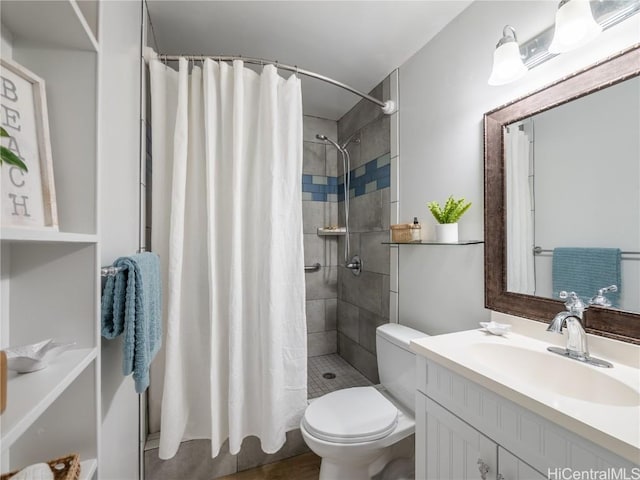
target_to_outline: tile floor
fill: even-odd
[[[308,399],[315,398],[339,389],[360,386],[369,386],[373,384],[340,356],[336,354],[313,357],[308,358]],[[333,373],[336,378],[326,378],[322,376],[327,373]]]

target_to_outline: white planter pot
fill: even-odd
[[[458,223],[452,223],[450,224],[437,224],[435,232],[436,234],[436,241],[443,243],[458,243]]]

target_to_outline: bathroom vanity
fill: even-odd
[[[604,357],[619,348],[634,350],[613,355],[614,368],[608,369],[591,366],[547,352],[547,345],[563,343],[563,336],[545,333],[540,323],[519,319],[514,322],[514,332],[502,337],[475,330],[419,339],[411,344],[418,357],[416,408],[416,479],[494,479],[501,480],[562,478],[574,471],[600,472],[610,469],[624,469],[626,476],[606,478],[631,478],[640,475],[640,391],[639,347],[597,337],[592,348]],[[543,333],[531,335],[537,328]]]

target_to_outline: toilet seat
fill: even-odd
[[[319,439],[331,442],[347,444],[374,441],[385,437],[395,430],[398,422],[398,409],[377,390],[372,387],[355,387],[332,392],[313,401],[306,410],[302,421],[305,428],[310,434]]]

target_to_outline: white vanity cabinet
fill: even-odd
[[[417,478],[439,480],[449,479],[464,480],[483,478],[489,478],[490,473],[496,471],[498,450],[497,444],[424,395],[418,393],[416,408],[416,419],[420,428],[416,429],[416,446],[430,446],[419,450],[427,454],[422,459],[422,468],[416,468]],[[484,477],[479,473],[485,470]]]
[[[629,476],[638,466],[528,410],[445,367],[418,355],[418,390],[416,396],[416,479],[441,480],[485,479],[500,480],[540,480],[548,478],[561,478],[559,469],[568,468],[574,471],[601,471],[611,468],[626,468]]]
[[[547,476],[541,474],[523,461],[506,450],[502,447],[498,447],[498,480],[548,480]]]

